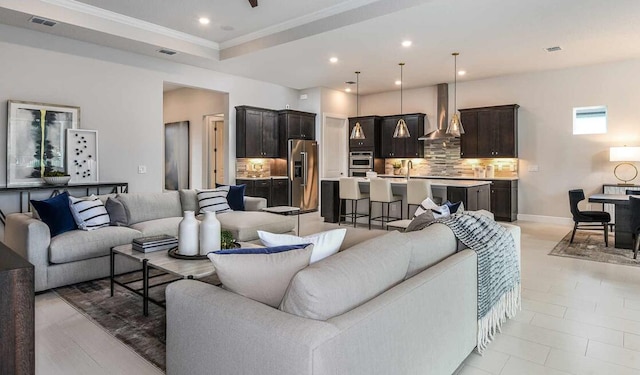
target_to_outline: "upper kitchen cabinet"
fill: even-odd
[[[420,158],[424,157],[424,143],[417,139],[424,134],[424,128],[425,114],[420,113],[411,114],[387,116],[382,117],[381,128],[381,132],[379,152],[376,153],[376,157],[387,158]],[[410,138],[393,138],[393,134],[397,123],[403,117],[409,130]]]
[[[244,106],[238,106],[236,109],[236,157],[241,158],[253,157],[254,158],[279,157],[278,132],[278,121],[277,112],[272,110],[254,107]]]
[[[460,110],[461,115],[461,119],[465,132],[460,138],[461,151],[460,154],[461,158],[514,158],[518,157],[517,143],[517,111],[520,105],[514,104],[510,105],[464,109]]]
[[[280,146],[280,157],[286,157],[288,147],[286,142],[290,139],[296,139],[315,140],[315,127],[316,115],[317,114],[293,110],[280,110],[278,114],[279,140]]]
[[[349,146],[350,150],[369,150],[375,153],[379,145],[381,117],[377,116],[363,116],[359,117],[355,117],[349,118],[349,129],[347,137],[349,137],[356,123],[359,122],[364,133],[365,139],[349,139]]]

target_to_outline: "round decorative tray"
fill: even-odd
[[[175,247],[168,250],[168,254],[169,256],[177,259],[188,260],[201,260],[208,259],[207,255],[194,255],[192,256],[180,254],[178,251],[178,247]],[[241,247],[239,243],[235,242],[234,241],[232,248],[239,248]]]

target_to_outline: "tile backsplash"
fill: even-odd
[[[255,177],[286,176],[287,174],[287,163],[286,159],[276,159],[266,158],[262,159],[246,158],[236,159],[236,177],[240,178]]]
[[[457,138],[447,138],[449,139],[434,141],[424,141],[425,147],[424,159],[412,159],[413,167],[410,174],[415,175],[446,176],[455,176],[474,177],[474,168],[493,165],[495,172],[495,177],[517,177],[518,173],[518,159],[460,159],[460,140]],[[394,163],[400,163],[402,159],[385,159],[385,174],[394,174]]]

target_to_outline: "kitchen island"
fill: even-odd
[[[447,200],[454,202],[463,201],[466,210],[491,209],[490,190],[491,181],[475,180],[441,179],[430,179],[433,198],[436,203],[441,203]],[[321,182],[321,214],[326,222],[338,223],[340,206],[339,189],[339,178],[323,178]],[[413,212],[406,212],[406,190],[407,178],[389,178],[394,195],[402,196],[403,217],[412,218]],[[359,178],[360,189],[364,193],[369,193],[369,179]],[[392,206],[390,216],[400,216],[399,207]],[[373,205],[373,216],[379,216],[380,205]],[[369,207],[359,207],[359,212],[367,213]],[[368,218],[361,218],[360,222],[365,223]],[[345,206],[343,203],[343,211]]]

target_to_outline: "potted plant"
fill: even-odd
[[[71,180],[71,176],[63,172],[59,171],[45,171],[42,177],[45,183],[53,185],[66,185]]]
[[[395,175],[399,175],[402,167],[401,162],[393,162],[392,167],[393,165],[393,174]]]
[[[231,232],[227,230],[223,230],[222,232],[221,230],[221,248],[224,249],[229,249],[239,247],[235,241],[235,240]]]

